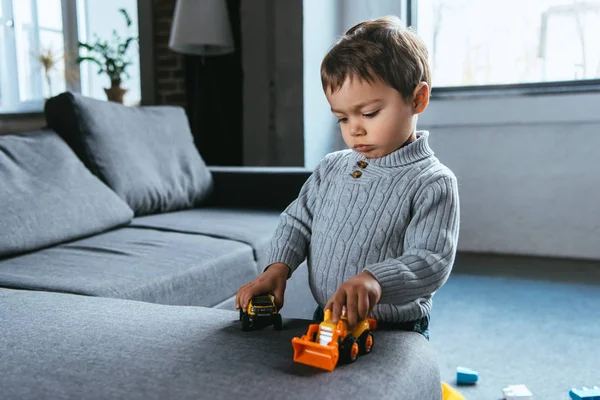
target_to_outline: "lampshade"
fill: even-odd
[[[234,51],[231,29],[225,0],[177,0],[172,25],[169,43],[169,48],[177,52],[183,53],[209,56],[226,54]]]

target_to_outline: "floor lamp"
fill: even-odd
[[[226,0],[177,0],[174,13],[169,42],[169,48],[174,51],[185,55],[187,102],[187,112],[192,131],[197,140],[196,144],[199,149],[210,147],[209,137],[203,136],[205,125],[199,121],[206,121],[206,114],[216,107],[220,111],[219,103],[220,97],[214,94],[220,93],[217,82],[213,77],[206,75],[211,73],[211,68],[206,63],[206,57],[220,56],[233,53],[235,49]],[[215,154],[206,154],[212,158]]]

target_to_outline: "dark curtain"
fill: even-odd
[[[241,45],[241,21],[240,10],[241,0],[227,0],[227,4],[235,48],[234,52],[227,55],[208,57],[185,55],[185,65],[187,100],[186,109],[197,148],[205,161],[209,165],[224,165],[239,166],[243,164],[242,109],[242,93],[243,87]]]

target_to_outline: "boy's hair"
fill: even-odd
[[[396,16],[388,16],[377,19],[361,22],[348,30],[329,51],[324,58],[321,65],[321,75],[323,90],[333,92],[340,89],[347,77],[356,77],[371,82],[379,79],[398,91],[406,101],[410,100],[416,86],[421,82],[426,82],[431,89],[431,75],[428,59],[428,51],[423,41]]]

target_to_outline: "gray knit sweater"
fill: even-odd
[[[444,284],[450,273],[456,253],[459,227],[459,204],[457,183],[454,174],[436,158],[428,143],[428,131],[417,133],[417,140],[386,156],[368,160],[358,152],[346,150],[329,154],[320,162],[302,188],[298,198],[291,203],[281,215],[279,225],[271,242],[268,264],[282,262],[288,265],[292,273],[306,258],[309,271],[309,283],[313,296],[322,307],[344,281],[365,270],[373,274],[382,287],[382,296],[371,316],[381,321],[392,322],[412,321],[430,313],[433,293]]]

